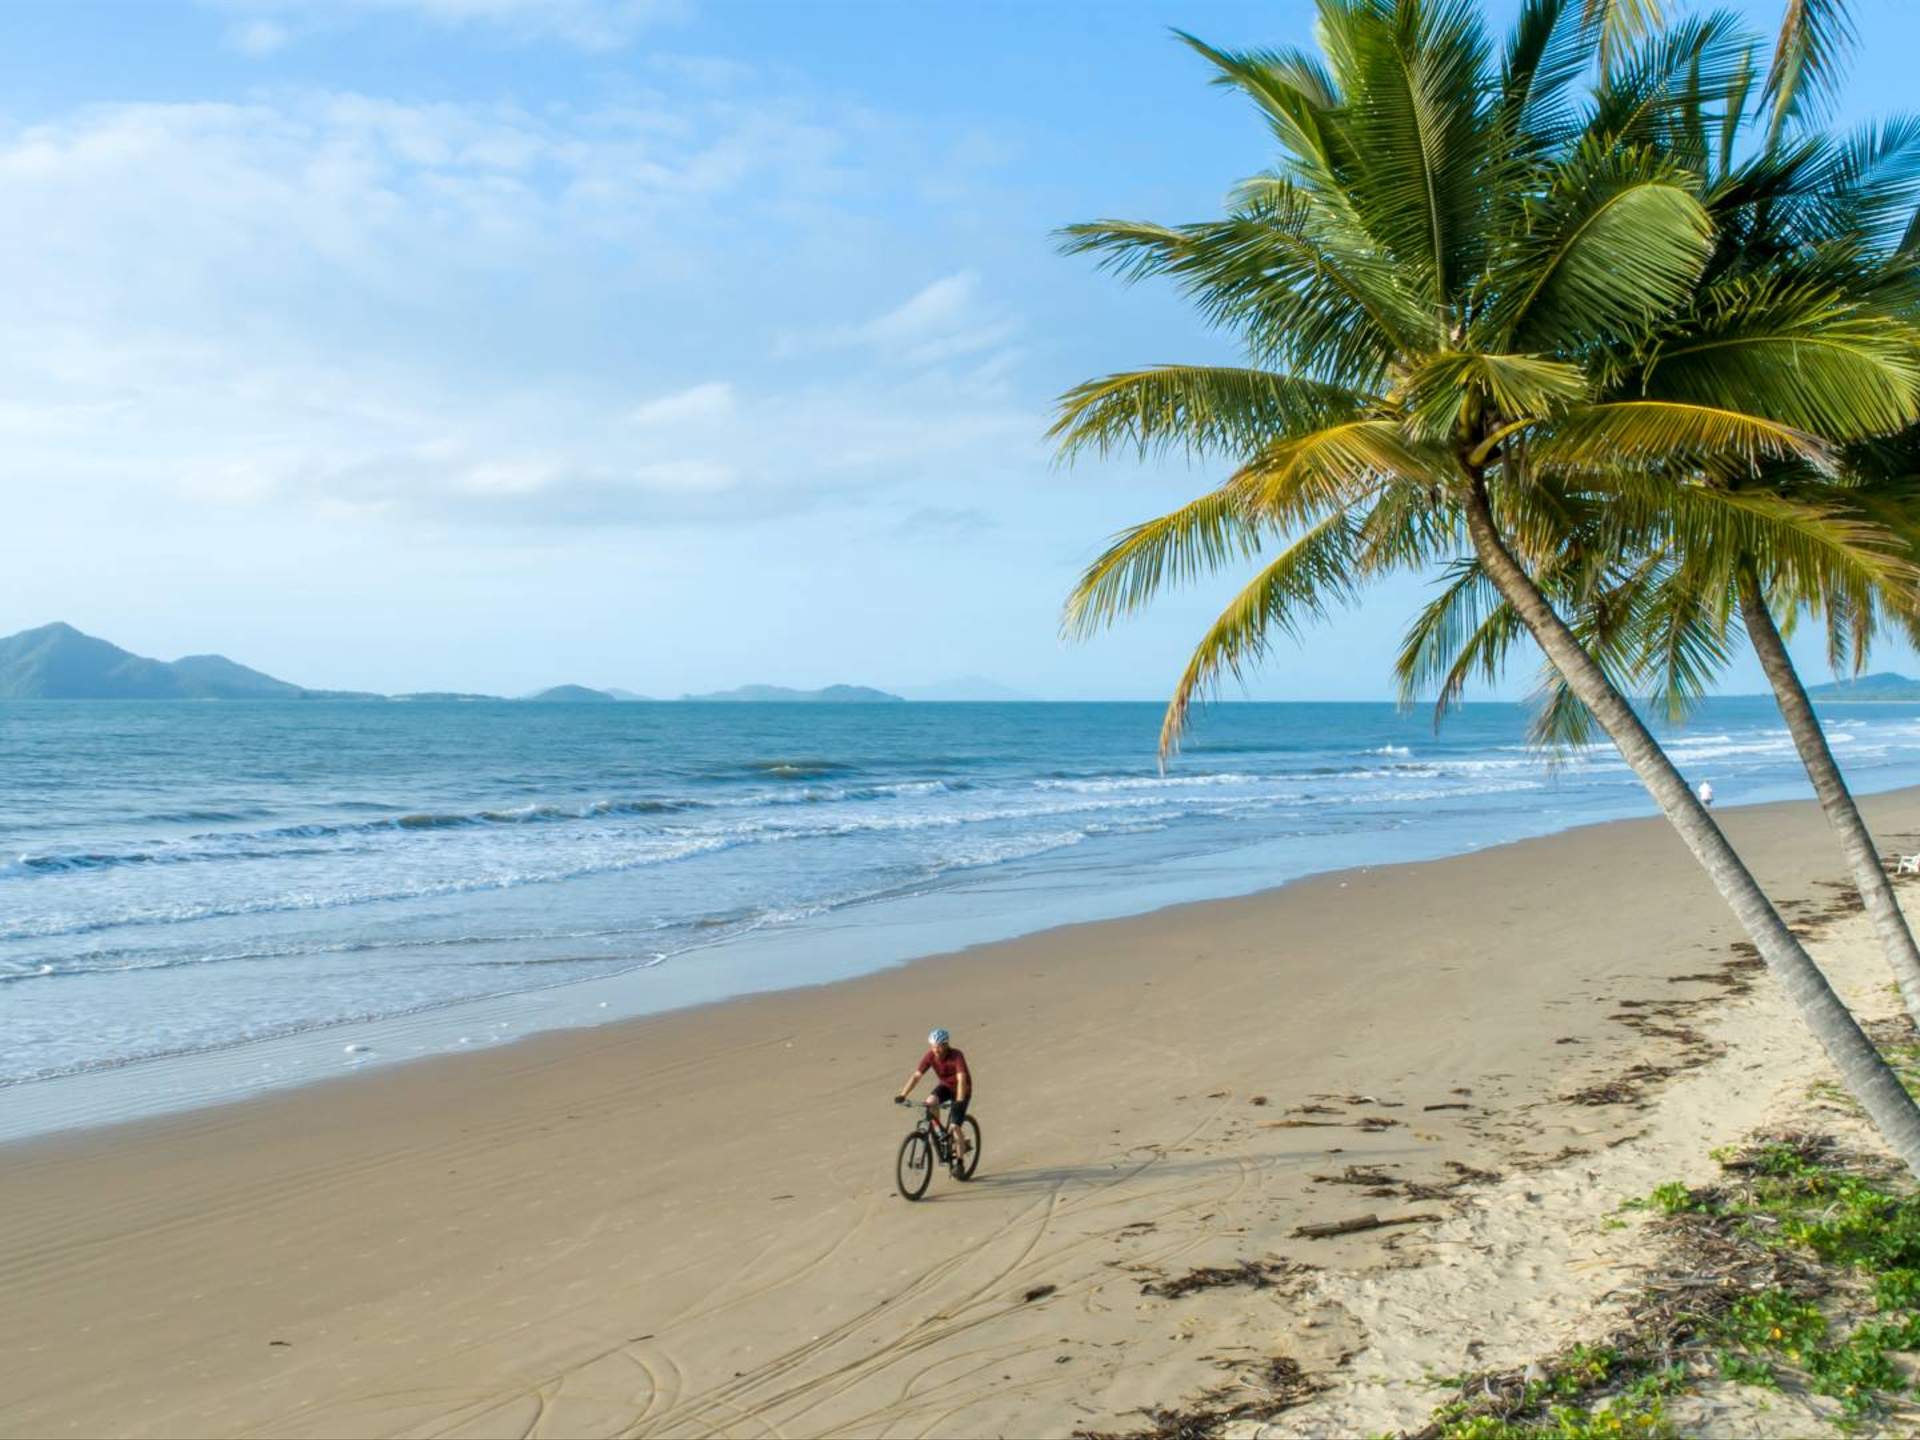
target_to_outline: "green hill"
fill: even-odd
[[[1892,672],[1882,672],[1853,679],[1807,687],[1809,696],[1816,700],[1832,702],[1920,702],[1920,681]]]
[[[731,690],[682,696],[683,700],[698,702],[759,703],[905,703],[900,696],[868,687],[845,685],[832,685],[816,690],[802,690],[770,685],[746,685]]]
[[[616,697],[608,692],[574,684],[562,684],[523,697],[524,701],[536,703],[618,703]]]
[[[0,699],[99,699],[150,700],[384,698],[360,692],[310,691],[216,655],[195,655],[171,663],[142,657],[60,622],[0,638]]]

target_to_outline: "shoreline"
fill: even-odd
[[[1428,1185],[1622,1141],[1636,1117],[1566,1100],[1635,1063],[1669,1064],[1684,1046],[1654,1033],[1622,1035],[1605,1002],[1644,993],[1705,998],[1701,953],[1725,954],[1734,924],[1663,821],[1628,819],[1437,860],[1320,875],[1260,893],[1051,930],[840,981],[565,1032],[171,1115],[14,1143],[0,1180],[1,1340],[34,1371],[0,1407],[6,1433],[637,1433],[1062,1433],[1201,1391],[1236,1347],[1273,1349],[1277,1330],[1306,1365],[1363,1342],[1351,1313],[1146,1298],[1140,1286],[1195,1268],[1273,1254],[1356,1275],[1417,1253],[1424,1227],[1301,1243],[1292,1228],[1350,1214],[1355,1196],[1313,1175],[1368,1164]],[[931,1023],[948,1025],[979,1068],[986,1162],[971,1187],[938,1178],[926,1203],[893,1196],[889,1169],[903,1117],[887,1103]],[[1718,812],[1772,894],[1812,897],[1843,869],[1810,802],[1786,802]],[[1863,799],[1883,843],[1920,833],[1920,790]]]
[[[0,1085],[0,1148],[236,1104],[425,1062],[456,1061],[561,1034],[681,1016],[752,998],[852,983],[877,974],[939,962],[1087,925],[1122,923],[1189,907],[1265,897],[1308,882],[1428,864],[1654,817],[1614,816],[1582,821],[1538,834],[1499,838],[1480,846],[1357,865],[1341,863],[1251,884],[1272,841],[1224,853],[1185,856],[1141,872],[1132,888],[1112,884],[1086,894],[1063,889],[1047,907],[1017,906],[984,918],[967,913],[965,890],[877,901],[859,926],[814,926],[733,937],[668,959],[668,965],[699,957],[670,973],[655,962],[638,962],[619,972],[361,1018]],[[1808,803],[1798,799],[1769,799],[1720,808],[1722,815]],[[1920,795],[1919,784],[1861,795]],[[812,960],[812,978],[794,976],[797,956]],[[816,958],[825,950],[836,958],[823,968]],[[1281,868],[1298,857],[1271,855]]]

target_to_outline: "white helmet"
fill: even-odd
[[[950,1043],[950,1033],[944,1028],[936,1028],[928,1035],[928,1043],[935,1046]]]

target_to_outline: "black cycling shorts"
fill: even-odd
[[[932,1097],[935,1101],[949,1104],[948,1124],[959,1125],[964,1119],[971,1100],[971,1095],[964,1101],[956,1100],[954,1089],[944,1084],[938,1084],[932,1092]]]

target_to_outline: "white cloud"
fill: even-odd
[[[608,51],[629,45],[645,28],[685,15],[689,0],[201,0],[214,8],[248,17],[229,31],[229,43],[249,54],[264,55],[285,46],[297,34],[380,18],[412,20],[441,27],[488,31],[515,40],[556,41],[589,51]],[[259,42],[258,49],[248,43],[250,37]]]
[[[642,100],[592,112],[396,102],[352,94],[300,93],[240,103],[100,106],[0,135],[0,260],[11,294],[0,324],[0,482],[220,510],[305,514],[330,523],[584,524],[773,515],[1033,446],[1039,421],[1007,401],[1005,321],[983,298],[978,276],[950,275],[808,356],[798,375],[768,365],[764,315],[730,292],[762,270],[774,295],[814,231],[842,223],[826,198],[862,183],[836,119],[784,102]],[[754,375],[720,380],[709,336],[726,337]],[[764,232],[773,265],[724,252],[736,235]]]
[[[730,417],[735,411],[735,393],[732,385],[725,382],[707,382],[645,402],[633,410],[628,419],[634,425],[650,427],[672,426],[713,421]]]
[[[971,271],[962,271],[933,281],[899,304],[861,324],[837,327],[812,336],[786,337],[780,346],[785,353],[802,354],[810,351],[864,346],[892,360],[924,366],[941,364],[1002,349],[1018,334],[1019,323],[982,300],[980,276]]]
[[[260,58],[273,54],[286,47],[293,37],[284,25],[268,19],[254,19],[235,23],[229,27],[226,38],[230,47],[252,57]]]

